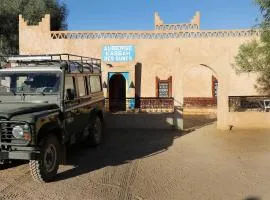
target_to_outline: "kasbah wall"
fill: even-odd
[[[237,128],[270,128],[270,114],[262,112],[229,112],[228,101],[228,96],[243,96],[258,95],[254,87],[256,76],[253,74],[236,75],[232,65],[234,58],[238,51],[238,47],[243,43],[259,37],[259,30],[200,30],[200,13],[196,12],[190,23],[180,24],[165,24],[156,12],[155,15],[155,29],[151,31],[50,31],[50,16],[46,15],[38,25],[34,26],[28,25],[21,15],[19,18],[19,46],[21,55],[38,54],[63,53],[68,53],[101,58],[104,45],[131,45],[135,46],[136,52],[135,60],[131,62],[111,63],[114,67],[108,67],[107,63],[103,63],[103,81],[108,79],[108,72],[129,72],[130,80],[136,84],[134,79],[135,65],[139,62],[142,66],[142,78],[141,97],[155,97],[155,85],[156,77],[166,80],[172,75],[172,95],[175,100],[175,104],[174,125],[178,128],[183,129],[182,111],[179,108],[183,106],[184,89],[185,87],[185,96],[197,96],[191,92],[188,92],[190,88],[195,88],[202,83],[194,81],[196,78],[191,81],[185,80],[186,75],[192,72],[196,68],[195,73],[201,72],[203,75],[206,69],[218,79],[218,90],[217,129],[227,130],[231,125]],[[205,90],[199,96],[210,96],[209,91]],[[130,90],[127,94],[127,97],[134,97],[134,91]],[[200,80],[207,85],[207,81]],[[205,79],[209,80],[207,74]],[[105,88],[105,95],[108,93]]]

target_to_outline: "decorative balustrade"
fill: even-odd
[[[216,31],[194,31],[164,32],[148,31],[144,32],[132,32],[128,31],[124,32],[81,32],[67,31],[63,32],[59,31],[51,31],[51,38],[54,39],[82,39],[80,40],[88,39],[92,40],[101,39],[123,39],[127,40],[132,39],[150,39],[148,40],[155,39],[180,39],[207,38],[220,38],[235,37],[233,38],[239,37],[243,37],[260,36],[260,30],[218,30]]]
[[[135,98],[117,99],[112,99],[106,98],[105,101],[105,105],[106,111],[113,111],[111,112],[120,111],[130,111],[134,110],[135,111],[136,109],[141,112],[173,112],[174,110],[174,99],[172,98],[158,98],[152,97],[154,98],[138,98],[137,101],[138,108],[135,108]]]
[[[140,109],[141,111],[152,112],[173,112],[174,110],[174,98],[140,98]]]
[[[240,112],[255,111],[260,112],[269,111],[269,108],[270,96],[230,96],[229,99],[229,111],[232,112]]]
[[[190,24],[168,24],[160,25],[156,25],[155,29],[157,30],[164,31],[175,31],[179,30],[177,31],[182,30],[199,30],[199,26],[196,24],[192,24],[188,23]]]
[[[184,100],[184,107],[216,107],[217,105],[217,98],[213,97],[208,97],[210,98],[204,97],[185,97]]]

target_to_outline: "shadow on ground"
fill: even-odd
[[[171,130],[173,129],[174,117],[174,113],[141,113],[143,112],[135,113],[128,113],[119,112],[115,113],[106,113],[105,117],[106,123],[108,128],[112,128],[137,129],[158,129],[158,130],[162,129]]]
[[[184,114],[183,118],[184,122],[184,130],[195,130],[204,126],[212,124],[217,121],[217,119],[215,115],[211,114]]]
[[[248,197],[244,199],[242,200],[261,200],[261,198],[257,197]]]
[[[216,121],[216,119],[203,115],[184,115],[185,130],[180,132],[172,129],[163,130],[150,128],[146,129],[125,128],[119,129],[111,128],[106,131],[106,138],[104,142],[101,146],[94,148],[87,147],[81,144],[79,144],[69,148],[67,154],[68,155],[66,164],[74,167],[58,174],[55,181],[58,181],[67,179],[82,175],[108,166],[116,166],[128,163],[134,160],[149,157],[163,152],[173,145],[174,139],[185,135],[199,128],[210,124]],[[166,125],[168,117],[167,115],[160,115],[157,119],[157,115],[148,115],[148,119],[152,119],[152,124],[161,122]],[[10,167],[18,166],[18,165],[26,163],[23,161],[15,161]],[[143,119],[145,124],[148,123],[147,119],[141,118],[137,124],[141,124]],[[118,118],[118,123],[121,123],[122,118]],[[133,117],[128,120],[132,121]]]
[[[8,161],[5,163],[0,165],[0,170],[3,170],[19,166],[25,164],[26,164],[29,162],[25,160],[10,160],[12,161]]]
[[[136,159],[143,158],[155,155],[165,151],[173,144],[174,139],[181,136],[181,133],[176,131],[160,130],[151,130],[117,129],[111,129],[106,132],[108,132],[106,142],[102,145],[96,148],[88,148],[80,146],[74,146],[70,148],[68,154],[67,165],[71,165],[75,166],[74,168],[63,172],[58,174],[56,181],[67,179],[74,177],[109,166],[115,166],[130,162]]]
[[[189,129],[180,132],[175,130],[142,129],[127,128],[125,129],[108,129],[105,142],[104,144],[96,148],[87,148],[80,145],[74,146],[70,148],[68,154],[67,165],[71,165],[75,167],[71,169],[58,174],[56,181],[67,179],[74,177],[109,166],[118,166],[135,160],[155,155],[166,151],[173,143],[174,139],[185,135],[189,133],[193,132],[193,128],[197,128],[208,125],[215,122],[216,118],[203,115],[187,115],[185,118],[185,123],[188,124]],[[144,123],[149,123],[146,119]],[[166,118],[162,119],[165,121]]]

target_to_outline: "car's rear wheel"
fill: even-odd
[[[102,120],[98,116],[94,119],[94,123],[93,121],[92,125],[89,130],[88,142],[91,146],[95,146],[99,145],[102,142],[103,132],[104,129]]]
[[[30,168],[31,174],[34,180],[38,182],[48,182],[52,181],[55,177],[57,173],[59,167],[60,159],[60,145],[58,139],[53,135],[49,135],[49,136],[41,140],[40,148],[40,156],[39,160],[30,160],[29,164]]]

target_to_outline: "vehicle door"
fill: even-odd
[[[81,130],[79,120],[80,122],[79,116],[80,118],[79,106],[79,102],[78,91],[76,81],[76,76],[73,74],[66,74],[65,78],[64,93],[64,101],[65,111],[64,116],[65,114],[65,128],[69,135],[72,144],[76,142],[76,136]]]
[[[90,118],[90,113],[92,109],[92,98],[90,95],[89,87],[88,82],[88,78],[86,74],[81,74],[77,76],[78,90],[80,102],[79,106],[78,111],[80,114],[79,118],[80,118],[79,122],[80,124],[81,132],[85,133],[86,134],[85,137],[88,134]]]
[[[92,99],[91,98],[92,104],[92,108],[96,109],[97,110],[103,110],[104,108],[104,97],[102,89],[101,80],[101,76],[99,75],[93,75],[95,74],[88,76],[89,80],[89,87],[91,91],[91,95]]]

